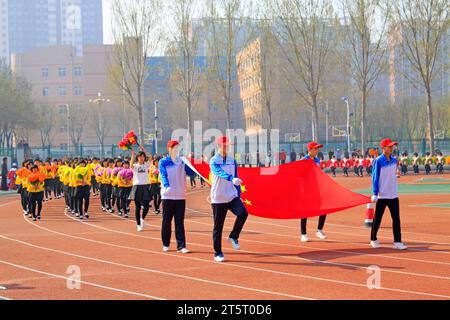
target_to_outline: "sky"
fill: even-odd
[[[107,44],[112,44],[113,42],[112,29],[111,25],[112,21],[112,16],[110,6],[111,1],[109,0],[103,0],[103,18],[104,38],[104,43]]]

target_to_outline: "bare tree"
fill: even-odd
[[[114,118],[116,118],[118,114],[114,114],[108,107],[108,112],[105,112],[104,102],[99,102],[92,105],[91,111],[91,116],[90,121],[92,128],[93,128],[99,142],[101,150],[101,156],[104,156],[104,145],[105,139],[111,131]]]
[[[38,123],[38,127],[40,134],[42,147],[51,146],[51,135],[54,124],[54,111],[52,107],[47,103],[45,101],[37,102]]]
[[[426,95],[427,125],[427,139],[430,152],[434,153],[434,133],[432,95],[432,85],[439,71],[448,61],[448,55],[440,55],[440,50],[443,44],[444,37],[450,27],[449,12],[450,4],[449,0],[403,0],[401,1],[388,2],[387,6],[392,8],[390,17],[392,24],[392,32],[397,32],[397,37],[402,53],[420,79],[420,83]],[[404,74],[408,77],[413,78],[413,74]],[[440,59],[446,59],[444,62]]]
[[[344,46],[342,51],[343,55],[341,60],[349,69],[357,85],[360,97],[360,118],[361,150],[364,152],[366,145],[366,129],[367,107],[369,95],[375,84],[380,74],[385,68],[387,64],[386,53],[386,34],[388,14],[383,14],[381,20],[377,23],[376,19],[380,16],[380,0],[342,0],[343,13],[346,31],[341,33],[344,37],[341,43]]]
[[[171,45],[168,50],[168,52],[172,58],[172,65],[173,65],[171,77],[172,83],[176,90],[181,96],[186,108],[187,122],[187,130],[193,138],[193,120],[192,113],[197,103],[202,90],[202,83],[201,79],[203,67],[198,59],[199,33],[192,30],[192,22],[194,14],[196,10],[196,0],[172,0],[170,3],[170,16],[173,16],[175,29],[170,34]]]
[[[231,103],[233,91],[237,89],[232,87],[235,82],[237,69],[239,65],[236,66],[236,55],[239,50],[246,46],[250,39],[253,32],[252,20],[245,14],[251,12],[253,8],[253,1],[249,0],[208,0],[208,24],[207,28],[208,36],[209,79],[221,100],[217,103],[222,106],[226,114],[226,121],[228,129],[232,128],[231,117],[232,112]]]
[[[306,0],[268,0],[271,6],[273,17],[277,22],[276,33],[280,48],[287,63],[285,67],[286,79],[305,104],[312,109],[314,128],[314,139],[319,140],[319,126],[318,103],[323,93],[323,83],[330,50],[333,46],[334,40],[333,30],[336,24],[331,1],[327,0],[312,1]]]
[[[71,141],[74,146],[74,150],[76,154],[80,154],[81,148],[81,142],[83,135],[87,118],[87,113],[82,110],[83,106],[81,105],[71,105],[68,110],[69,114],[68,113],[70,123],[69,136]]]
[[[144,138],[144,125],[143,112],[144,108],[143,91],[145,87],[145,83],[149,70],[147,63],[147,58],[155,53],[160,43],[161,37],[161,33],[158,27],[160,25],[161,5],[161,0],[148,0],[132,1],[112,0],[112,8],[114,20],[113,29],[115,44],[115,53],[112,58],[111,69],[112,78],[116,86],[122,91],[126,101],[138,113],[139,131],[140,138]]]

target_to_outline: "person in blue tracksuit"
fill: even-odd
[[[397,159],[392,156],[393,151],[393,147],[399,145],[390,139],[383,139],[380,144],[383,151],[383,154],[376,158],[373,165],[372,186],[373,195],[371,198],[372,202],[376,202],[376,209],[371,231],[371,247],[376,248],[382,247],[380,243],[377,239],[377,233],[379,229],[385,209],[388,207],[391,214],[394,237],[393,249],[404,250],[408,247],[401,242],[401,230],[400,215],[397,180],[398,174],[397,163]]]
[[[226,136],[222,136],[216,139],[216,143],[219,151],[210,159],[210,168],[212,175],[211,200],[214,222],[213,234],[214,260],[222,263],[225,259],[222,250],[222,233],[225,220],[228,210],[237,216],[233,229],[229,235],[228,240],[235,250],[239,250],[240,246],[238,241],[240,234],[247,219],[248,213],[240,197],[242,180],[238,178],[237,164],[234,158],[228,155],[228,148],[231,144],[229,140]]]
[[[320,167],[320,160],[317,156],[320,148],[324,146],[315,142],[309,142],[307,148],[308,146],[308,154],[301,160],[313,159],[316,164]],[[316,237],[323,240],[326,239],[326,235],[322,232],[326,219],[326,215],[319,216],[318,229],[316,233]],[[301,221],[301,242],[308,242],[309,240],[307,234],[307,218],[303,218]]]
[[[159,170],[161,178],[161,196],[163,208],[163,214],[161,234],[163,245],[163,251],[169,251],[172,228],[172,220],[175,219],[175,234],[177,242],[177,252],[185,254],[191,252],[186,247],[186,241],[184,224],[186,201],[186,175],[192,176],[196,174],[183,162],[179,156],[179,142],[174,140],[170,140],[167,146],[169,155],[159,161]]]

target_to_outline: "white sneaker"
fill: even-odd
[[[406,250],[407,248],[407,246],[401,242],[394,242],[393,248],[399,250]]]
[[[225,259],[223,255],[224,254],[221,254],[216,256],[215,255],[214,260],[217,262],[221,262],[225,261]]]
[[[138,232],[142,232],[143,230],[144,229],[140,226],[137,226],[137,230]]]
[[[323,240],[327,238],[327,237],[323,232],[322,230],[318,230],[316,233],[316,237]]]
[[[301,242],[308,242],[309,240],[308,236],[306,235],[301,235]]]
[[[185,248],[184,248],[180,250],[177,250],[178,253],[187,254],[191,252],[191,251]]]
[[[145,226],[146,225],[144,219],[141,219],[140,225],[143,230]]]
[[[169,247],[163,246],[163,251],[165,252],[167,252],[171,249]]]
[[[375,241],[371,241],[370,244],[372,247],[378,249],[376,248],[381,248],[381,245],[379,241],[377,240]]]

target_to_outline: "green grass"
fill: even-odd
[[[398,188],[399,194],[450,194],[450,184],[443,184],[421,185],[415,185],[403,184],[399,184]],[[354,190],[352,191],[356,192],[363,194],[372,194],[372,188],[363,189]]]

